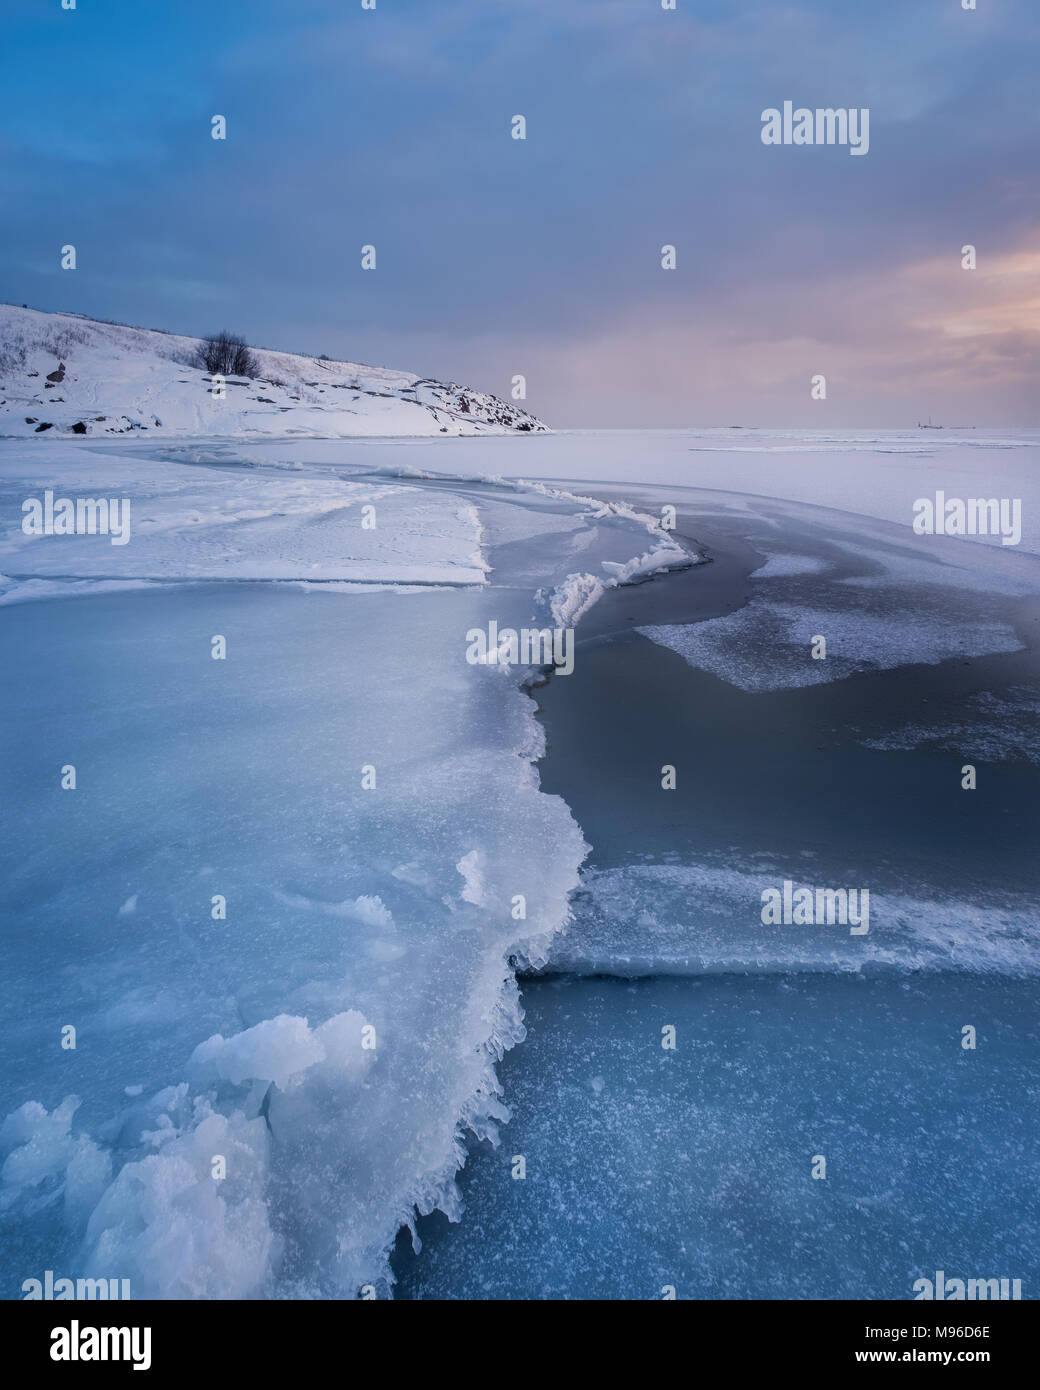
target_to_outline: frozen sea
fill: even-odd
[[[1037,887],[1040,436],[1013,433],[805,435],[736,431],[573,433],[521,439],[189,442],[170,447],[0,441],[5,793],[16,810],[4,842],[5,935],[0,1264],[7,1298],[43,1272],[130,1279],[136,1297],[619,1297],[908,1297],[919,1276],[1016,1277],[1036,1296]],[[130,498],[133,538],[22,535],[21,504],[43,493]],[[935,495],[1021,499],[1022,542],[914,534],[913,502]],[[870,889],[870,929],[762,923],[762,890],[785,882]],[[534,668],[466,660],[470,632],[573,626],[575,671],[533,686]]]

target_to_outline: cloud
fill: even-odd
[[[533,335],[509,345],[481,343],[471,360],[504,357],[528,378],[531,408],[557,425],[676,426],[690,423],[810,426],[909,425],[926,415],[957,417],[957,424],[1035,423],[1035,383],[1040,360],[1040,248],[1024,247],[972,272],[961,269],[959,247],[947,257],[911,261],[895,267],[750,285],[691,312],[688,305],[633,311],[605,332],[573,333],[548,343]],[[819,372],[828,378],[827,401],[812,401],[809,380]]]
[[[1022,378],[1034,362],[1035,287],[1012,256],[1028,255],[1040,214],[1040,110],[1031,96],[1040,19],[1031,0],[1010,0],[974,13],[895,0],[702,0],[665,12],[652,0],[512,0],[508,2],[400,0],[369,12],[331,0],[229,0],[213,18],[203,0],[184,0],[184,9],[73,30],[36,17],[13,26],[9,46],[20,73],[6,93],[0,174],[12,195],[0,247],[0,297],[190,332],[208,332],[213,311],[255,341],[384,362],[500,391],[529,362],[533,407],[559,423],[701,422],[707,412],[811,423],[805,374],[828,369],[836,384],[827,409],[848,424],[914,416],[936,394],[963,386],[977,412],[1023,412]],[[760,110],[789,98],[808,105],[871,106],[871,153],[858,160],[839,149],[768,149],[760,143]],[[55,248],[71,239],[82,251],[75,276],[60,272]],[[959,247],[978,244],[979,271],[960,272]],[[528,116],[528,141],[512,141],[508,122],[517,111]],[[209,140],[209,116],[228,115],[228,142]],[[360,246],[378,245],[379,271],[360,272]],[[678,271],[659,269],[662,244],[679,247]],[[52,77],[42,104],[35,77],[45,60]]]

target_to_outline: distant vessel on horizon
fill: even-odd
[[[924,424],[918,421],[917,426],[920,429],[943,429],[944,425],[937,425],[932,423],[930,415],[929,418],[928,423]]]

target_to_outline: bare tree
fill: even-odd
[[[255,377],[259,375],[259,365],[254,355],[240,336],[223,331],[201,341],[195,355],[195,364],[214,374],[229,376]]]

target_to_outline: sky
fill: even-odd
[[[659,0],[375,0],[184,0],[0,0],[0,299],[198,336],[227,327],[257,345],[399,368],[509,396],[514,376],[527,379],[526,407],[555,427],[712,426],[901,427],[929,417],[953,425],[1040,425],[1040,4],[1028,0],[878,0],[678,0],[666,11]],[[789,100],[796,106],[870,109],[870,151],[857,157],[845,146],[763,144],[762,112]],[[61,269],[61,246],[76,246],[76,270]],[[227,140],[211,139],[213,115],[226,117]],[[376,246],[376,269],[362,270],[362,246]],[[526,140],[511,138],[513,116],[526,117]],[[962,268],[962,246],[976,247],[976,269]],[[663,246],[675,246],[675,269],[662,269]],[[826,377],[826,399],[812,398],[815,375]]]

